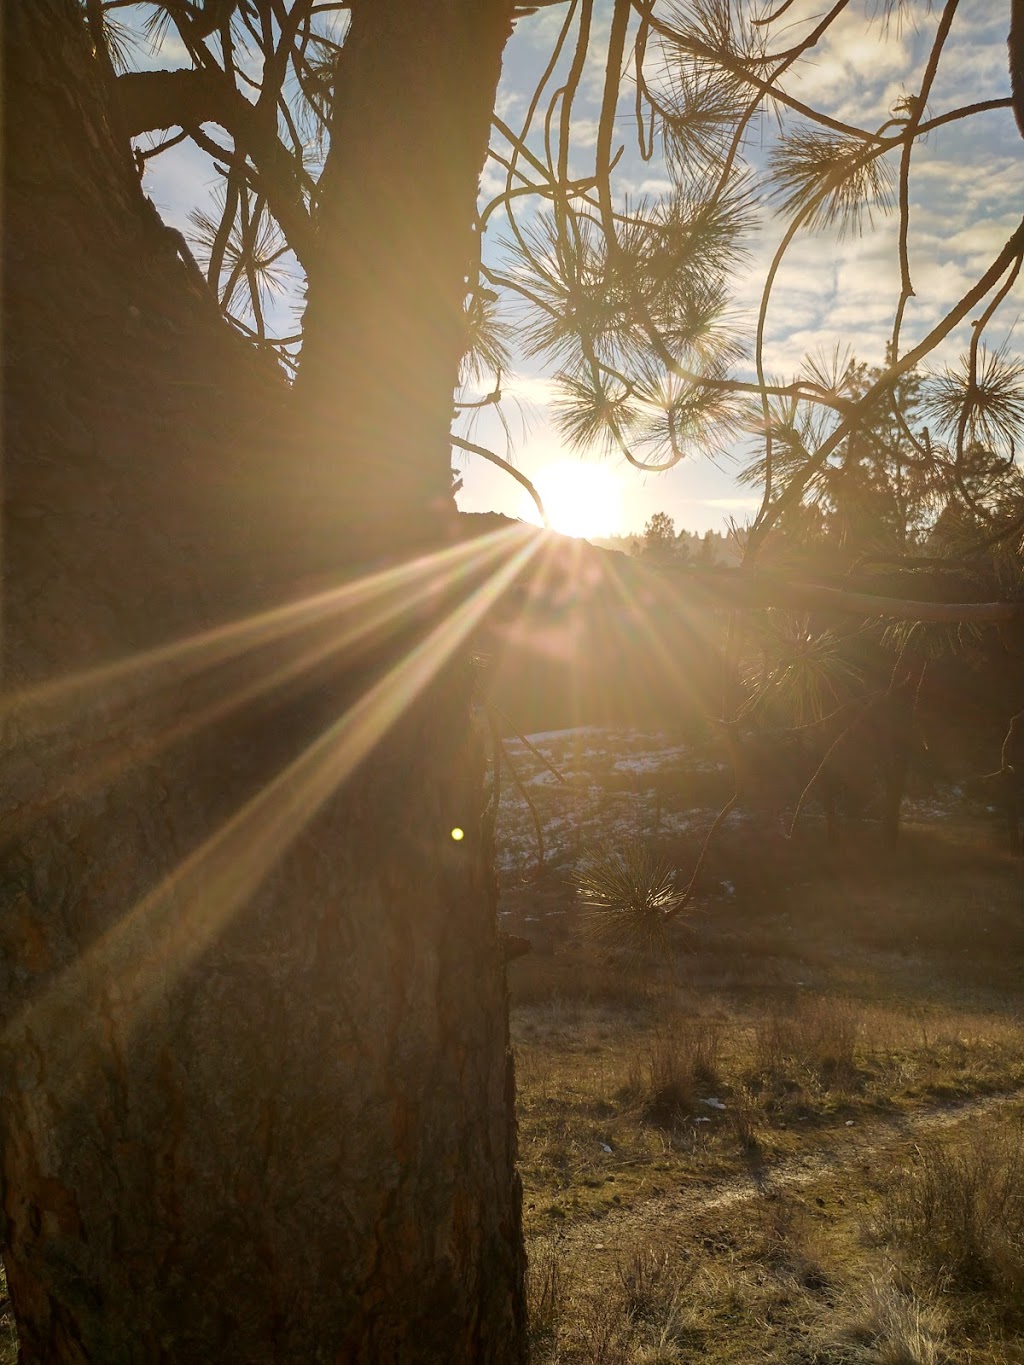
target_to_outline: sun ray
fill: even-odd
[[[707,652],[718,648],[696,621],[700,617],[692,609],[681,607],[678,598],[661,577],[641,564],[633,569],[629,583],[615,567],[605,567],[605,577],[619,600],[630,624],[639,628],[649,648],[654,652],[664,676],[673,680],[679,687],[680,695],[693,693],[693,675],[682,667],[679,655],[668,648],[664,639],[664,619],[670,612],[676,624],[683,624],[692,638],[694,649]]]
[[[153,686],[177,686],[187,678],[229,659],[278,641],[305,628],[334,619],[337,615],[367,606],[383,596],[392,595],[398,600],[411,586],[469,569],[502,554],[511,531],[505,529],[406,561],[327,590],[126,657],[0,695],[0,723],[17,717],[21,737],[64,726],[74,707],[81,707],[121,686],[139,690]]]
[[[153,1007],[170,983],[217,935],[241,904],[252,895],[303,829],[464,642],[537,552],[541,538],[519,527],[519,547],[316,740],[253,797],[122,918],[17,1011],[0,1034],[3,1044],[20,1049],[45,1039],[49,1065],[61,1075],[68,1094],[86,1083],[87,1034],[97,991],[115,994],[127,1026]],[[438,830],[438,842],[451,843],[450,824]],[[117,1044],[105,1035],[104,1048]]]
[[[511,527],[415,560],[327,592],[137,656],[31,689],[7,699],[8,715],[29,716],[29,726],[20,726],[21,760],[30,766],[38,761],[26,746],[25,730],[46,733],[45,722],[56,729],[57,714],[46,709],[58,706],[65,747],[76,746],[74,767],[63,764],[59,782],[47,781],[42,801],[25,802],[17,817],[22,823],[37,818],[41,804],[80,795],[124,768],[152,758],[172,744],[321,665],[406,626],[436,598],[505,556],[522,531]],[[100,752],[82,753],[81,708],[100,703],[110,707],[109,689],[126,680],[136,693],[149,681],[149,704],[158,691],[178,690],[186,679],[222,666],[232,660],[245,662],[246,676],[242,682],[219,688],[215,700],[191,708],[128,744],[119,744],[116,730],[104,725]],[[269,651],[275,646],[288,649],[288,658],[251,661],[256,650]],[[46,756],[47,773],[60,761],[60,749]],[[8,758],[8,778],[15,777],[18,753]],[[131,723],[135,712],[124,705],[121,699],[124,722]],[[312,638],[300,647],[297,639],[303,631]]]

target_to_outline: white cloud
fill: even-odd
[[[756,511],[760,506],[762,499],[756,495],[719,498],[711,498],[700,500],[703,506],[732,512],[739,511]]]
[[[783,78],[782,85],[786,91],[807,104],[825,109],[845,122],[880,123],[887,117],[893,94],[909,65],[910,49],[907,37],[887,34],[881,24],[866,25],[862,13],[852,6],[833,23],[825,40],[815,51],[813,56],[795,65]]]
[[[579,150],[593,148],[596,144],[598,129],[598,119],[590,117],[573,115],[572,123],[572,149]],[[575,173],[582,174],[587,168],[592,171],[592,167],[579,166]]]
[[[495,104],[495,114],[506,123],[513,122],[516,116],[525,113],[526,103],[526,96],[522,91],[514,90],[503,84],[499,89]]]
[[[507,181],[507,171],[489,160],[485,165],[480,178],[480,186],[481,198],[485,201],[492,199],[504,192]]]
[[[503,385],[505,395],[531,404],[534,408],[543,409],[549,405],[558,392],[558,387],[554,379],[545,376],[518,374],[509,378]]]
[[[1006,110],[937,129],[914,153],[912,165],[911,272],[916,294],[907,307],[903,348],[916,344],[986,269],[1016,225],[1024,197],[1024,157],[1011,114]],[[889,218],[862,239],[838,243],[831,234],[800,234],[781,269],[767,317],[766,362],[769,372],[789,377],[807,354],[847,346],[872,364],[882,360],[899,292],[895,218]],[[838,117],[876,127],[889,117],[893,103],[918,81],[940,8],[913,7],[922,19],[898,35],[864,19],[876,0],[850,4],[815,60],[786,76],[786,88],[799,98],[821,103]],[[941,63],[928,105],[931,116],[977,100],[1003,98],[1008,92],[1005,39],[1006,7],[988,0],[960,0],[949,50]],[[653,511],[664,509],[682,526],[704,530],[713,514],[751,509],[758,499],[738,494],[730,474],[704,462],[686,463],[665,475],[645,477],[627,469],[631,523],[640,528]],[[567,11],[555,5],[519,22],[507,50],[498,108],[501,117],[518,126]],[[550,417],[555,384],[544,375],[509,376],[504,385],[517,460],[528,471],[565,454]],[[160,158],[146,177],[146,188],[170,221],[184,227],[188,207],[203,200],[214,175],[204,154],[183,148]],[[599,0],[594,33],[575,108],[573,168],[580,174],[592,171],[610,4]],[[619,168],[619,191],[659,196],[672,188],[659,157],[646,165],[635,152],[630,89],[624,81],[615,137],[628,147]],[[766,270],[786,225],[773,217],[751,245],[750,267],[736,273],[736,307],[744,315],[749,340]],[[466,460],[467,495],[478,505],[508,506],[505,487],[518,499],[517,485],[483,462]],[[821,15],[821,0],[797,0],[772,37],[774,51],[793,44]],[[470,437],[503,454],[508,450],[506,434],[491,412],[477,414]],[[165,67],[189,62],[176,38],[143,64]],[[937,354],[936,363],[953,358],[970,339],[969,317]],[[505,173],[492,164],[484,170],[480,189],[489,198],[504,189]],[[572,53],[566,50],[539,107],[540,127],[549,98],[563,80]],[[1011,320],[1024,303],[1024,282],[1004,306],[1003,316]],[[500,231],[496,219],[487,250]],[[771,119],[765,117],[763,132],[771,136]]]

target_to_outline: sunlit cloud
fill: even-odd
[[[729,512],[748,511],[754,511],[760,506],[761,498],[756,496],[739,496],[724,498],[714,498],[704,500],[706,505]]]
[[[561,459],[542,467],[534,477],[552,529],[567,536],[594,537],[617,534],[622,532],[622,492],[620,480],[608,465],[589,461],[569,461]],[[539,525],[539,511],[525,496],[520,506],[520,516]]]
[[[485,165],[480,177],[480,188],[482,199],[486,201],[496,198],[505,191],[507,180],[507,173],[504,169],[489,160]]]
[[[495,103],[495,112],[505,123],[514,122],[518,116],[525,113],[527,100],[523,91],[513,89],[504,84],[499,90]]]
[[[572,127],[572,143],[574,148],[578,150],[593,148],[596,144],[598,128],[597,119],[584,117],[574,117]],[[581,165],[579,171],[584,170]]]
[[[540,408],[546,407],[558,394],[558,385],[554,379],[544,376],[519,373],[509,377],[503,388],[503,393]]]

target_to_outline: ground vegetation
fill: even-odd
[[[1013,287],[1024,251],[1019,227],[921,341],[901,343],[910,289],[906,185],[918,139],[951,121],[1013,108],[1020,90],[932,116],[926,105],[957,9],[945,5],[915,93],[881,129],[838,126],[830,113],[795,107],[782,79],[848,6],[841,2],[797,39],[715,0],[676,11],[616,0],[604,29],[590,0],[557,7],[382,0],[372,5],[168,0],[143,12],[172,69],[152,70],[133,53],[140,12],[118,0],[43,0],[5,15],[5,398],[4,511],[5,823],[2,977],[4,1257],[24,1362],[194,1358],[520,1361],[524,1348],[523,1275],[501,940],[496,932],[481,740],[471,724],[470,634],[537,555],[540,539],[512,529],[467,546],[452,504],[451,447],[511,466],[451,429],[452,412],[500,394],[508,343],[495,307],[510,299],[530,352],[557,371],[567,435],[607,443],[640,469],[664,467],[738,429],[752,399],[765,436],[763,502],[747,542],[751,556],[897,384],[965,320],[977,317],[963,374],[950,384],[956,486],[970,490],[975,436],[987,450],[1016,389],[987,385],[980,341]],[[849,226],[885,197],[885,158],[897,165],[902,287],[887,366],[853,399],[812,380],[774,381],[765,372],[762,336],[775,270],[766,283],[747,374],[724,316],[749,204],[741,190],[746,128],[766,101],[783,109],[783,134],[751,201],[783,205],[782,255],[806,227]],[[149,161],[187,138],[206,156],[218,193],[194,215],[191,241],[161,221],[139,180]],[[494,109],[500,62],[512,28],[543,9],[562,17],[523,126],[513,130]],[[615,183],[617,119],[629,88],[642,157],[658,132],[673,176],[664,199],[631,207]],[[963,603],[942,594],[887,598],[881,615],[1017,621],[1013,599]],[[793,476],[777,479],[777,401],[822,414],[826,427]],[[267,291],[287,267],[305,294],[300,331],[268,325]],[[595,51],[601,76],[596,138],[581,172],[580,90]],[[508,174],[503,191],[479,204],[478,177],[487,157]],[[802,592],[871,615],[865,599],[820,582]],[[1009,542],[1013,524],[983,507],[981,544]],[[730,589],[741,603],[787,590],[746,577]],[[508,245],[501,261],[481,255],[481,238],[501,223]],[[463,387],[475,367],[496,381],[481,401]]]

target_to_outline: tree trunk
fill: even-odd
[[[433,64],[412,123],[446,95],[471,125],[453,145],[433,211],[407,160],[381,155],[381,140],[408,132],[388,94],[378,125],[349,113],[336,131],[335,208],[360,174],[388,244],[366,289],[354,273],[330,275],[361,239],[323,237],[323,273],[310,279],[310,352],[302,419],[292,393],[220,321],[141,193],[74,0],[36,0],[5,15],[5,402],[3,588],[5,812],[0,933],[0,1237],[25,1362],[509,1362],[523,1359],[522,1256],[504,980],[481,811],[481,750],[469,726],[469,671],[422,608],[383,621],[431,572],[339,591],[371,553],[393,561],[445,531],[450,405],[473,199],[508,18],[503,4],[361,5],[354,10],[349,88],[367,90],[392,57],[407,75],[419,42]],[[426,215],[427,242],[453,220],[462,230],[425,294],[414,234],[392,230],[388,195]],[[382,373],[359,364],[358,337],[373,338],[373,366],[422,376],[414,423],[383,403]],[[427,46],[435,22],[454,45]],[[423,322],[429,292],[436,328]]]

